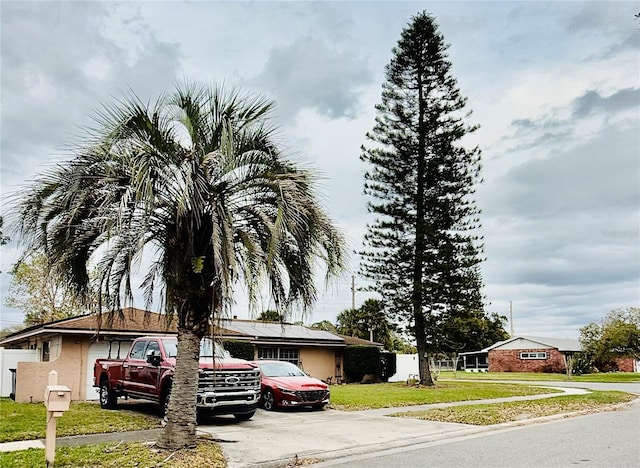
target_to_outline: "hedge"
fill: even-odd
[[[228,340],[230,341],[223,341],[224,349],[230,353],[231,357],[253,361],[255,358],[254,349],[254,345],[248,342],[242,341]]]

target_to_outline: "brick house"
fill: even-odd
[[[493,372],[540,372],[561,373],[566,371],[566,360],[582,349],[578,340],[521,336],[516,336],[509,339],[495,343],[495,344],[477,352],[462,353],[465,371],[486,370]]]
[[[96,400],[98,395],[93,385],[93,364],[97,358],[124,358],[133,339],[147,335],[164,336],[177,336],[175,322],[168,324],[164,315],[133,308],[123,310],[123,317],[110,323],[101,323],[96,315],[79,316],[27,328],[7,336],[0,343],[4,354],[31,352],[28,361],[22,358],[7,366],[3,358],[0,373],[0,386],[3,396],[9,396],[9,388],[18,402],[42,401],[50,370],[58,372],[58,384],[70,387],[72,400]],[[353,339],[297,325],[233,319],[224,321],[216,330],[216,336],[225,341],[231,340],[251,343],[254,348],[254,359],[274,359],[285,360],[298,364],[307,372],[320,379],[331,378],[338,382],[342,377],[342,351]],[[381,347],[381,344],[359,339],[358,343]],[[6,384],[13,380],[15,389]]]
[[[566,359],[576,353],[581,351],[579,340],[517,336],[490,347],[488,351],[489,371],[498,372],[538,372],[561,373],[566,371]]]

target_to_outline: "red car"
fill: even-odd
[[[261,371],[261,402],[264,409],[269,411],[279,407],[292,407],[309,406],[320,410],[330,401],[330,392],[327,384],[315,378],[310,377],[294,364],[284,361],[261,360],[252,362],[259,366]]]

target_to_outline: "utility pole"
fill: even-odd
[[[512,301],[510,301],[510,337],[513,337],[514,335],[513,316],[513,310]]]
[[[352,280],[351,284],[352,300],[352,310],[355,310],[355,275],[352,275],[351,280]]]

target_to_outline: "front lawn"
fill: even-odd
[[[573,376],[569,380],[565,374],[551,373],[531,373],[509,372],[491,372],[481,373],[458,371],[454,374],[454,371],[441,371],[439,374],[439,380],[444,379],[467,380],[511,380],[534,381],[558,381],[591,382],[616,383],[623,383],[640,382],[640,373],[632,373],[618,372],[589,374]]]
[[[404,383],[387,383],[363,385],[359,384],[339,385],[331,386],[331,407],[335,409],[351,411],[380,408],[474,400],[501,398],[505,397],[554,393],[558,391],[552,389],[513,384],[465,382],[449,382],[439,382],[434,388],[409,386]]]
[[[161,423],[158,418],[124,410],[116,410],[110,411],[101,409],[98,404],[82,402],[72,402],[69,411],[65,412],[57,421],[57,436],[69,436],[83,434],[107,433],[159,428]],[[46,432],[46,409],[43,403],[17,403],[7,398],[0,398],[0,442],[45,438]]]
[[[141,443],[103,444],[75,447],[57,447],[55,457],[55,467],[67,467],[118,468],[125,467],[148,468],[164,466],[175,468],[191,468],[195,467],[224,468],[227,464],[219,445],[209,440],[199,440],[197,449],[187,449],[175,451],[160,450],[151,445]],[[0,453],[0,466],[4,468],[13,468],[36,467],[45,465],[45,454],[43,449],[30,449],[21,451]]]
[[[622,392],[602,391],[594,391],[588,394],[559,396],[549,399],[463,406],[428,410],[397,413],[390,416],[445,422],[479,425],[489,425],[553,415],[575,412],[596,412],[605,411],[615,408],[611,405],[629,402],[638,396]]]

